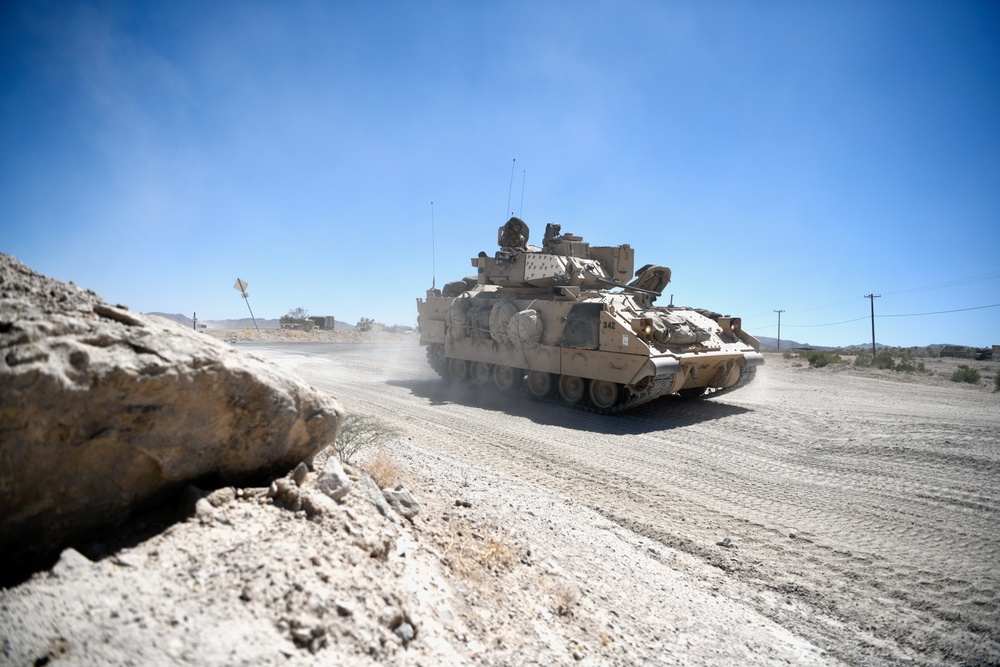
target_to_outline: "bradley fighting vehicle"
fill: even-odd
[[[561,232],[560,225],[548,224],[542,247],[527,245],[528,227],[516,217],[498,230],[500,250],[492,257],[483,252],[471,260],[478,274],[427,292],[425,299],[417,299],[420,343],[427,346],[428,363],[446,380],[509,390],[522,386],[529,395],[538,399],[558,396],[565,403],[604,413],[626,410],[671,393],[690,398],[717,396],[751,382],[757,366],[763,363],[759,341],[741,329],[741,319],[700,309],[653,305],[670,279],[670,269],[648,264],[633,273],[634,251],[628,244],[615,247],[592,247],[579,236]]]

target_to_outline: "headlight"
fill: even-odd
[[[631,321],[631,327],[636,334],[642,338],[648,338],[652,332],[652,320],[648,318],[636,318]]]

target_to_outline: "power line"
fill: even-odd
[[[885,292],[885,294],[899,294],[916,292],[947,287],[955,287],[996,278],[1000,278],[1000,270],[966,278],[962,278],[942,283],[890,292]]]
[[[874,316],[877,318],[922,316],[953,313],[990,308],[1000,307],[1000,303],[959,309],[919,313],[897,314],[882,314]],[[784,326],[798,328],[814,328],[839,325],[869,319],[869,315],[844,321],[829,323],[801,325],[784,323]],[[765,327],[769,330],[773,325]]]
[[[786,327],[805,328],[812,328],[819,327],[832,326],[870,319],[866,316],[862,317],[844,321],[831,323],[805,325],[785,324]]]
[[[968,284],[1000,278],[1000,270],[963,278],[958,278],[953,280],[935,284],[888,292],[883,292],[884,295],[888,295],[903,294],[934,289],[963,286]],[[798,313],[830,308],[848,303],[854,302],[856,299],[849,299],[823,305],[812,306],[804,308],[791,309],[787,312]],[[826,325],[796,325],[799,326],[828,326]],[[958,312],[956,311],[942,311],[945,312]]]
[[[857,300],[853,298],[833,303],[823,305],[813,306],[805,308],[792,309],[792,310],[788,312],[804,312],[823,309],[854,302]]]
[[[922,313],[879,315],[878,317],[905,317],[929,315],[943,314],[990,308],[996,307],[1000,306],[1000,304],[990,304],[992,305],[987,305],[967,308],[923,313]]]

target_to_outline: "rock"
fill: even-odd
[[[283,505],[294,511],[300,510],[302,505],[300,488],[291,478],[285,477],[273,481],[268,491],[267,495]]]
[[[335,512],[337,505],[331,498],[324,494],[307,488],[300,490],[299,498],[301,503],[301,508],[309,516],[318,516],[329,515]]]
[[[415,630],[411,624],[407,622],[402,622],[393,631],[402,641],[405,647],[417,636]]]
[[[391,508],[407,519],[411,519],[419,513],[420,508],[419,503],[415,500],[407,489],[402,485],[398,485],[393,489],[383,489],[383,496]]]
[[[92,566],[92,561],[75,549],[71,548],[67,548],[61,554],[59,559],[51,570],[51,574],[55,577],[68,577],[81,568]]]
[[[234,350],[229,345],[159,317],[142,315],[106,303],[93,293],[40,275],[8,255],[0,254],[0,459],[0,567],[7,561],[30,562],[33,552],[49,553],[89,529],[122,521],[134,508],[154,503],[180,490],[187,481],[205,479],[247,484],[271,474],[287,472],[336,439],[343,412],[338,402],[261,358]]]
[[[366,491],[369,498],[380,514],[395,524],[395,520],[391,513],[390,508],[381,490],[369,474],[365,473],[362,477],[362,484]]]
[[[129,553],[124,553],[114,557],[112,561],[115,564],[124,567],[138,568],[142,567],[144,563],[144,559],[137,555]]]
[[[292,478],[299,486],[303,486],[307,479],[309,471],[309,469],[305,462],[300,462],[292,472]]]
[[[214,507],[218,508],[223,507],[234,501],[236,498],[236,490],[232,487],[223,487],[210,492],[206,497],[209,503]]]
[[[323,469],[316,481],[315,486],[324,493],[335,500],[340,501],[350,490],[352,483],[345,472],[339,460],[335,457],[331,457],[326,460]]]
[[[202,498],[196,501],[194,511],[194,518],[204,521],[209,521],[216,517],[216,509],[207,498]]]

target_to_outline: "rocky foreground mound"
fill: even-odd
[[[92,292],[39,275],[9,255],[0,255],[0,509],[0,562],[9,567],[28,565],[67,542],[97,527],[117,523],[138,508],[153,504],[195,480],[204,485],[233,484],[289,471],[335,439],[342,413],[338,402],[258,357],[235,352],[230,346],[159,318],[147,317],[107,303]]]

